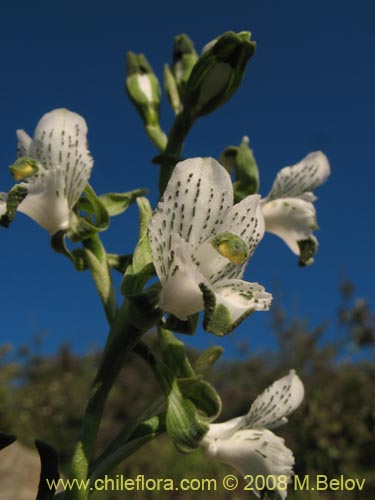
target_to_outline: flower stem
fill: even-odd
[[[82,241],[83,243],[86,259],[91,273],[102,302],[108,322],[111,324],[115,317],[117,312],[117,306],[116,295],[111,275],[106,251],[100,239],[99,235],[96,234]]]
[[[126,300],[115,318],[112,324],[100,366],[92,385],[79,439],[73,457],[70,478],[75,479],[79,482],[88,478],[89,464],[92,455],[95,441],[109,392],[119,373],[126,357],[132,350],[138,341],[146,330],[138,327],[131,323],[131,304]],[[69,500],[87,500],[89,492],[82,489],[75,488],[74,490],[66,491],[64,499]]]
[[[160,195],[162,195],[167,185],[174,168],[179,159],[183,146],[183,142],[194,122],[194,121],[190,115],[184,111],[177,115],[168,137],[168,141],[164,152],[160,157],[161,166],[160,171],[159,188]]]

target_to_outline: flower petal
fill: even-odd
[[[311,203],[298,198],[284,198],[271,201],[266,201],[262,204],[262,208],[267,231],[280,237],[296,255],[300,255],[300,248],[298,242],[309,239],[312,235],[314,230],[317,229],[316,214],[315,208]]]
[[[18,140],[17,155],[19,157],[26,156],[30,156],[30,148],[32,144],[32,140],[28,134],[23,130],[17,130],[16,132]]]
[[[69,209],[74,206],[85,187],[90,176],[93,164],[93,160],[87,146],[87,126],[85,120],[79,115],[66,109],[56,109],[44,115],[39,122],[36,128],[33,141],[29,148],[29,155],[34,158],[40,161],[45,168],[50,171],[60,167],[65,181],[65,195],[68,201]],[[21,134],[21,142],[25,148],[25,137]]]
[[[274,428],[287,422],[287,418],[292,412],[298,408],[302,401],[304,396],[304,387],[302,382],[295,372],[295,370],[290,370],[289,374],[276,381],[261,394],[256,399],[252,405],[247,415],[243,417],[243,420],[240,426],[241,429],[247,428],[262,427]]]
[[[229,439],[212,439],[206,436],[202,442],[208,456],[212,457],[233,467],[244,476],[250,475],[254,477],[261,476],[265,478],[273,476],[275,480],[275,489],[279,485],[278,476],[285,476],[289,484],[293,471],[294,458],[291,451],[285,445],[283,439],[277,436],[267,429],[250,429],[237,431]],[[287,495],[286,489],[280,488],[278,490],[282,498],[285,499]],[[253,490],[257,496],[260,496],[261,490]],[[259,480],[256,485],[259,487]]]
[[[199,284],[206,281],[199,271],[197,265],[193,262],[191,254],[191,247],[177,234],[171,234],[169,272],[166,279],[161,279],[162,283],[162,288],[159,301],[160,308],[172,314],[181,320],[185,321],[189,316],[198,312],[203,309],[203,299]]]
[[[247,317],[256,310],[268,310],[272,299],[272,295],[266,292],[262,286],[257,283],[251,283],[235,279],[229,280],[222,280],[214,284],[213,290],[209,290],[204,285],[200,285],[203,292],[205,307],[204,329],[219,336],[230,332]]]
[[[170,179],[162,199],[157,206],[156,210],[149,227],[151,236],[155,238],[158,233],[160,239],[170,234],[177,233],[195,248],[213,234],[220,232],[223,218],[225,214],[233,204],[233,191],[230,177],[225,168],[212,158],[193,158],[181,162],[177,164]]]
[[[309,154],[296,165],[286,167],[280,170],[275,180],[271,190],[266,199],[268,201],[280,198],[291,197],[298,197],[304,194],[312,191],[326,181],[330,173],[330,166],[327,158],[320,150]],[[307,201],[311,201],[311,195],[310,199]]]
[[[42,169],[26,182],[23,182],[18,185],[27,189],[28,193],[24,200],[20,204],[17,209],[20,212],[26,214],[52,235],[58,231],[69,228],[70,216],[70,212],[67,200],[64,194],[65,183],[64,174],[61,168],[56,168],[50,171]]]
[[[223,278],[241,278],[246,267],[248,261],[251,257],[260,241],[263,238],[265,230],[265,224],[262,210],[260,204],[260,196],[255,194],[248,196],[229,210],[226,215],[220,231],[228,231],[240,237],[247,245],[249,252],[247,261],[243,265],[237,266],[229,262],[223,263],[209,278],[212,284]]]

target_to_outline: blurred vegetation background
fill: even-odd
[[[288,317],[281,307],[273,308],[272,326],[279,345],[279,351],[266,352],[261,356],[252,356],[244,361],[219,361],[208,378],[218,391],[223,401],[222,421],[246,413],[255,397],[272,382],[294,367],[304,382],[306,394],[303,404],[290,418],[289,423],[276,431],[293,451],[296,459],[295,471],[299,476],[325,474],[331,479],[342,474],[349,478],[366,478],[364,490],[313,492],[288,490],[288,499],[341,499],[350,500],[375,498],[375,370],[374,362],[375,316],[366,300],[355,297],[353,284],[345,280],[340,287],[342,304],[334,321],[336,333],[328,336],[326,324],[311,330],[304,319]],[[60,453],[61,469],[65,475],[78,433],[88,391],[100,358],[100,353],[91,353],[81,357],[72,353],[68,345],[62,346],[57,355],[48,357],[38,354],[38,349],[23,347],[15,352],[11,345],[2,345],[0,355],[0,430],[17,435],[20,442],[32,447],[36,437],[53,445]],[[199,450],[189,455],[179,455],[167,437],[163,435],[141,449],[112,473],[111,477],[121,474],[134,479],[139,473],[148,478],[217,478],[218,484],[225,474],[236,473],[232,469],[209,459]],[[160,392],[151,372],[141,359],[133,356],[122,372],[112,392],[98,442],[98,452],[125,426],[127,421],[138,413]],[[215,492],[110,492],[93,494],[92,498],[114,500],[122,498],[179,499],[223,498],[228,499],[251,497],[252,493],[241,491],[244,484],[234,492],[225,492],[221,487]],[[148,341],[151,345],[155,340],[150,333]],[[197,353],[191,351],[190,355],[193,360]]]

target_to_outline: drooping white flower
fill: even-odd
[[[293,474],[294,458],[292,452],[284,445],[284,440],[269,430],[277,427],[287,422],[287,418],[302,402],[304,395],[304,388],[300,379],[292,369],[288,375],[276,381],[260,395],[255,400],[247,414],[219,424],[210,424],[208,432],[201,443],[208,455],[233,467],[244,476],[249,475],[256,477],[257,475],[266,477],[275,476],[274,487],[282,486],[278,489],[283,500],[287,497],[286,485],[290,480]],[[255,495],[260,496],[260,490],[254,491]]]
[[[317,248],[318,242],[312,231],[317,229],[316,211],[313,202],[316,198],[312,191],[326,181],[330,173],[330,166],[327,158],[322,152],[318,151],[309,154],[296,165],[286,167],[279,171],[271,190],[267,197],[262,199],[261,203],[267,231],[281,237],[295,255],[301,255],[300,264],[305,265],[312,263],[314,254]]]
[[[176,165],[162,199],[158,205],[149,226],[150,242],[155,268],[162,285],[159,305],[164,310],[183,320],[205,308],[206,315],[205,324],[207,330],[220,334],[226,333],[247,315],[256,310],[268,310],[272,297],[260,284],[246,282],[241,279],[248,261],[264,234],[264,223],[258,195],[250,196],[233,206],[233,190],[229,173],[213,158],[194,158],[183,161]]]
[[[18,144],[18,154],[19,158],[11,168],[13,174],[16,180],[23,180],[19,185],[27,189],[27,195],[18,207],[18,211],[27,215],[52,234],[69,227],[72,209],[77,202],[89,179],[93,163],[87,144],[87,126],[85,120],[79,115],[66,109],[56,109],[44,115],[37,125],[33,139],[23,130],[17,130]]]

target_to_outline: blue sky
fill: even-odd
[[[248,266],[246,279],[262,283],[269,292],[281,287],[283,303],[291,314],[301,313],[314,325],[333,317],[338,301],[337,287],[340,274],[344,273],[355,282],[358,294],[373,302],[372,265],[375,236],[371,224],[373,186],[375,179],[373,163],[374,69],[372,62],[375,45],[373,23],[375,9],[369,0],[355,4],[350,1],[265,1],[243,0],[220,4],[216,2],[147,2],[127,4],[123,2],[18,2],[4,6],[0,22],[2,77],[0,81],[0,100],[1,106],[0,191],[8,190],[13,183],[7,168],[15,159],[16,129],[22,128],[32,135],[37,122],[44,113],[58,107],[66,107],[83,115],[88,123],[90,148],[95,160],[91,182],[98,193],[148,187],[153,206],[157,199],[157,167],[150,162],[156,152],[144,134],[141,122],[123,90],[125,51],[144,52],[161,80],[163,64],[171,59],[173,36],[185,32],[193,39],[199,51],[207,41],[228,30],[250,30],[258,47],[239,91],[223,108],[196,123],[186,143],[184,156],[218,156],[228,144],[239,144],[243,135],[249,135],[261,173],[261,193],[267,195],[278,169],[293,164],[311,151],[321,149],[328,155],[332,170],[331,178],[317,193],[320,250],[313,266],[303,269],[297,267],[295,258],[280,239],[267,234]],[[70,341],[76,350],[81,352],[92,346],[103,345],[107,329],[105,320],[88,273],[77,273],[68,261],[50,250],[48,234],[20,213],[11,228],[0,232],[1,292],[1,342],[28,343],[35,332],[46,331],[45,352],[51,352],[64,341]],[[254,353],[273,343],[269,327],[270,313],[258,313],[244,323],[239,330],[222,341],[199,330],[188,342],[202,347],[217,343],[224,345],[228,356],[234,355],[236,343],[246,339]],[[130,252],[135,242],[137,212],[132,208],[125,215],[113,220],[109,231],[103,237],[109,251]],[[173,116],[164,97],[161,122],[165,130],[169,129]]]

